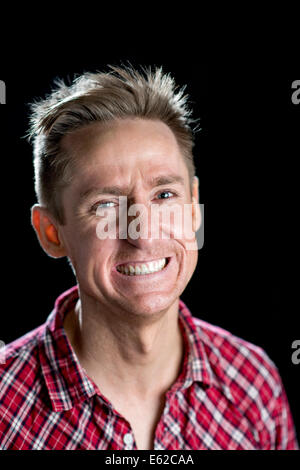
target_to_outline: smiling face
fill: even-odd
[[[81,293],[91,298],[108,311],[129,312],[135,315],[150,315],[168,309],[177,301],[190,279],[196,267],[198,252],[187,249],[187,241],[183,237],[158,239],[152,236],[150,223],[146,238],[115,238],[99,239],[96,232],[99,219],[97,208],[106,208],[108,214],[118,216],[119,196],[127,196],[128,208],[133,204],[143,204],[146,214],[150,216],[151,205],[157,204],[166,206],[191,204],[192,200],[188,170],[174,135],[168,126],[159,121],[136,119],[125,119],[104,126],[98,123],[82,128],[63,138],[62,146],[74,155],[76,161],[72,183],[62,192],[62,202],[64,209],[66,224],[59,227],[59,234],[76,274]],[[198,189],[195,185],[193,195],[198,201]],[[128,225],[133,218],[128,216]]]

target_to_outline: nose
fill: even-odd
[[[119,238],[126,239],[128,243],[142,249],[151,249],[158,239],[182,238],[182,212],[180,206],[169,205],[164,206],[151,202],[143,192],[144,191],[140,191],[128,198],[125,196],[119,198]]]
[[[154,240],[154,235],[152,232],[153,228],[151,222],[151,214],[150,205],[143,202],[134,202],[128,207],[127,226],[127,241],[132,245],[136,247],[144,250],[149,249],[153,246]]]

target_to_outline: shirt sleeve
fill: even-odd
[[[275,405],[273,413],[273,417],[275,424],[275,450],[299,450],[299,444],[298,444],[296,432],[287,396],[280,376],[278,372],[278,395],[275,401]]]

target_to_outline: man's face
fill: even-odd
[[[153,315],[171,307],[181,294],[193,274],[197,261],[197,250],[188,250],[184,232],[180,238],[172,237],[159,238],[153,236],[150,220],[151,206],[155,204],[169,208],[174,204],[181,207],[192,202],[188,171],[173,133],[168,126],[159,121],[136,119],[118,120],[110,125],[93,124],[64,137],[62,144],[76,159],[73,182],[63,191],[62,200],[65,214],[66,224],[59,227],[59,232],[75,271],[80,290],[109,311],[128,312],[135,315]],[[100,207],[107,210],[106,214],[116,217],[118,230],[119,195],[126,196],[128,208],[133,204],[142,204],[149,219],[148,229],[144,238],[119,237],[100,239],[97,235],[97,225],[100,219],[96,209]],[[143,274],[137,274],[131,270],[138,266]],[[132,221],[133,217],[128,217],[127,224]],[[198,192],[196,187],[194,194],[196,198]],[[158,271],[149,273],[153,268]]]

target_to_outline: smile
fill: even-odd
[[[144,275],[151,274],[160,271],[165,268],[168,262],[168,258],[164,258],[156,260],[145,263],[132,263],[124,264],[117,266],[116,270],[122,274],[131,276]]]

